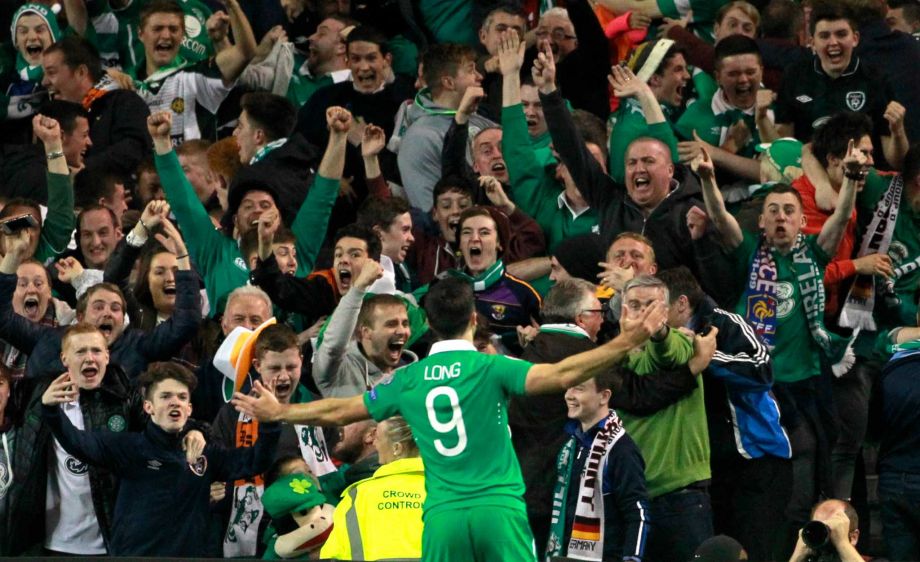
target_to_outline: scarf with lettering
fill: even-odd
[[[831,365],[835,376],[843,376],[855,362],[855,356],[851,348],[855,335],[846,339],[827,330],[822,321],[826,299],[823,284],[823,276],[805,236],[800,233],[791,251],[795,276],[811,336]],[[778,297],[776,292],[778,271],[769,245],[762,236],[753,260],[742,300],[746,305],[744,317],[771,349],[775,344]]]
[[[897,175],[892,180],[884,196],[879,200],[863,238],[858,257],[879,253],[886,254],[893,237],[904,186],[902,175]],[[876,325],[873,315],[876,295],[874,275],[857,275],[850,289],[839,318],[839,326],[876,330]]]
[[[584,560],[602,560],[604,539],[604,517],[603,476],[610,450],[625,433],[625,429],[614,410],[610,410],[608,415],[603,421],[603,426],[595,436],[583,471],[580,477],[578,499],[568,545],[563,546],[566,527],[566,504],[571,483],[571,464],[577,451],[578,439],[573,435],[563,447],[558,456],[556,466],[557,480],[554,492],[550,536],[546,549],[546,557],[565,556],[571,559]]]

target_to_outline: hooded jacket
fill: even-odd
[[[353,336],[365,293],[365,291],[353,286],[342,298],[329,320],[322,341],[318,346],[314,354],[313,375],[318,388],[324,397],[349,397],[361,394],[378,383],[385,376],[380,368],[366,357]],[[414,353],[404,348],[402,352],[401,364],[413,363],[419,360]]]
[[[3,553],[11,555],[20,555],[42,545],[46,535],[45,521],[47,481],[50,466],[49,459],[53,462],[51,431],[42,417],[42,395],[59,373],[27,383],[30,389],[22,426],[18,434],[14,456],[14,481],[9,493],[9,513],[16,516],[8,518],[4,534]],[[110,363],[98,388],[91,390],[81,390],[79,400],[86,430],[107,430],[117,432],[142,429],[144,417],[141,407],[141,395],[134,391],[124,371],[117,365]],[[112,522],[117,490],[117,480],[112,472],[106,469],[90,466],[88,471],[94,510],[106,545],[110,543]]]
[[[682,265],[687,266],[709,294],[724,295],[721,279],[731,276],[730,262],[720,251],[717,242],[708,234],[699,240],[692,240],[687,224],[686,214],[694,205],[704,210],[699,179],[684,165],[675,165],[671,192],[646,218],[642,209],[631,200],[624,185],[618,183],[605,173],[586,147],[584,141],[576,130],[572,119],[565,107],[563,99],[558,90],[548,95],[540,94],[548,127],[560,157],[567,167],[575,183],[588,203],[599,214],[600,232],[606,248],[620,232],[629,231],[643,234],[652,241],[659,271]]]

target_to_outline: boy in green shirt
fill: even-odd
[[[364,395],[342,399],[327,399],[307,404],[281,405],[261,384],[255,383],[259,398],[237,394],[232,402],[238,409],[261,420],[279,419],[314,424],[344,424],[373,416],[378,421],[400,413],[406,418],[417,440],[426,469],[425,529],[423,536],[423,560],[537,560],[522,495],[524,487],[511,444],[507,416],[507,404],[511,394],[559,392],[611,368],[666,323],[665,307],[657,302],[639,317],[625,320],[620,335],[608,344],[553,364],[533,364],[500,356],[479,354],[472,343],[477,322],[472,287],[465,281],[451,277],[434,284],[424,303],[431,327],[443,339],[434,345],[428,358],[398,370]]]

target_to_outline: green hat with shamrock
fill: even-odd
[[[266,512],[274,519],[294,512],[308,510],[326,503],[326,499],[316,483],[310,476],[302,474],[290,474],[279,479],[266,489],[262,497],[262,502]]]

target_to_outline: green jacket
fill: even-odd
[[[156,168],[161,179],[164,191],[184,237],[191,257],[203,278],[211,307],[210,316],[215,317],[223,310],[227,296],[233,290],[246,284],[249,278],[249,268],[240,251],[238,242],[215,229],[206,210],[183,172],[176,153],[155,156]],[[290,229],[295,234],[298,266],[296,275],[305,276],[312,270],[327,227],[328,219],[339,190],[339,181],[316,175],[304,201]]]
[[[710,450],[705,409],[702,378],[698,376],[696,389],[688,396],[650,416],[637,416],[618,411],[628,432],[639,447],[646,464],[646,478],[649,498],[653,498],[675,491],[692,483],[710,478]],[[693,355],[693,345],[690,339],[679,331],[672,329],[663,342],[650,342],[640,351],[633,352],[627,360],[627,366],[641,376],[656,376],[656,371],[686,364]]]
[[[673,163],[678,161],[677,138],[672,128],[671,115],[671,109],[667,106],[661,105],[666,118],[666,122],[653,125],[648,125],[640,104],[635,98],[627,98],[622,100],[618,111],[610,117],[610,125],[611,134],[609,144],[609,173],[618,183],[623,183],[625,178],[625,153],[630,143],[641,137],[653,137],[667,144],[671,151]]]
[[[560,205],[559,198],[563,187],[554,177],[555,160],[545,161],[541,159],[530,138],[522,104],[502,108],[503,141],[502,145],[511,185],[511,197],[524,213],[531,216],[542,229],[546,238],[548,252],[552,253],[557,244],[566,238],[598,231],[598,215],[595,209],[589,208],[576,216],[564,205]]]
[[[47,213],[42,225],[40,240],[34,258],[42,263],[46,263],[66,251],[76,225],[76,220],[74,214],[74,194],[71,184],[70,175],[47,172],[48,201]]]

